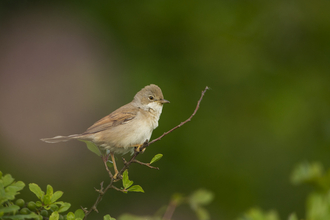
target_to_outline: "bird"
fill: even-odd
[[[158,85],[151,84],[146,86],[136,93],[136,94],[131,102],[119,108],[96,122],[84,132],[80,134],[75,134],[67,136],[56,136],[52,138],[43,138],[42,141],[49,143],[55,143],[64,142],[75,139],[86,141],[91,141],[101,149],[109,152],[113,163],[115,172],[114,177],[117,178],[118,171],[115,160],[114,155],[119,154],[133,153],[135,148],[138,151],[145,141],[149,141],[151,137],[153,130],[158,127],[158,122],[163,108],[163,104],[170,102],[164,98],[162,91]],[[106,161],[108,156],[107,154]]]

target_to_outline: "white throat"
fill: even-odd
[[[156,102],[152,102],[148,104],[147,103],[147,108],[151,110],[150,112],[156,117],[157,117],[157,121],[158,121],[160,116],[162,112],[163,105]]]

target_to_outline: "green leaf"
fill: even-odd
[[[25,183],[21,181],[18,181],[14,183],[9,186],[11,187],[16,191],[20,191],[21,190],[25,187]]]
[[[12,183],[11,185],[7,186],[5,191],[7,192],[7,196],[10,196],[7,198],[11,200],[14,199],[15,195],[17,195],[19,191],[23,189],[25,185],[22,181],[17,181],[19,182]]]
[[[8,199],[6,192],[3,185],[2,181],[0,179],[0,204],[1,204],[7,201]]]
[[[276,211],[271,211],[265,212],[258,208],[253,208],[248,211],[248,212],[243,215],[244,216],[238,219],[241,220],[280,220],[280,219]]]
[[[326,192],[328,193],[317,192],[311,193],[308,198],[307,200],[307,204],[306,219],[330,219],[330,211],[329,206],[330,208],[330,191]]]
[[[36,206],[38,207],[42,207],[42,205],[41,201],[36,201]]]
[[[291,182],[294,184],[300,184],[306,182],[318,181],[319,178],[321,178],[324,172],[323,166],[319,163],[313,163],[311,164],[307,162],[300,164],[294,168],[293,172],[291,176]]]
[[[67,220],[75,220],[75,216],[73,212],[69,212],[66,217]]]
[[[34,183],[30,183],[29,186],[30,191],[32,192],[41,200],[43,199],[44,193],[38,185]]]
[[[79,140],[85,142],[87,146],[88,149],[92,152],[99,156],[101,156],[101,153],[97,145],[96,145],[92,142],[91,141]]]
[[[56,211],[54,212],[50,215],[49,220],[58,220],[59,218],[59,213]]]
[[[103,220],[115,220],[117,219],[113,218],[108,214],[104,216]]]
[[[150,162],[150,164],[151,164],[159,160],[163,157],[163,154],[158,154],[154,156]]]
[[[144,192],[144,191],[140,185],[133,185],[133,186],[127,189],[127,191],[136,192]]]
[[[288,219],[289,220],[298,220],[298,218],[296,214],[294,213],[290,214],[290,215]]]
[[[33,219],[38,219],[38,215],[35,213],[31,213],[26,215],[21,214],[23,215],[6,216],[6,219],[18,220]]]
[[[6,174],[6,175],[2,177],[3,186],[5,187],[11,184],[14,180],[10,174]]]
[[[82,220],[85,216],[85,214],[83,210],[81,209],[77,209],[74,214],[75,214],[76,219],[77,218],[81,218]]]
[[[20,207],[16,205],[11,205],[11,206],[0,208],[0,213],[3,212],[3,213],[7,213],[14,212],[20,209]]]
[[[51,204],[51,199],[50,195],[46,194],[47,195],[43,196],[42,202],[46,205],[47,205],[47,206]]]
[[[203,189],[200,189],[196,191],[189,197],[189,202],[192,208],[196,208],[198,206],[202,205],[206,205],[210,203],[213,199],[214,196],[213,193],[207,190]]]
[[[210,216],[207,210],[202,207],[197,207],[199,208],[195,209],[196,214],[199,220],[209,220],[210,218]]]
[[[53,187],[51,185],[47,185],[47,190],[46,195],[49,195],[50,197],[50,199],[53,195]]]
[[[53,203],[57,201],[63,194],[63,192],[61,191],[56,191],[51,198],[51,203]]]
[[[65,201],[62,205],[61,203],[61,206],[58,211],[60,213],[67,211],[71,206],[71,204],[66,202]]]
[[[128,175],[128,170],[125,170],[123,174],[123,180],[122,178],[123,183],[123,187],[126,189],[128,189],[133,183],[133,181],[130,181]]]

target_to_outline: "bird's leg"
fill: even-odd
[[[117,176],[119,172],[118,171],[115,160],[114,155],[113,151],[112,153],[111,151],[110,153],[114,167],[114,168],[115,173],[113,177],[115,179],[117,179]]]
[[[108,157],[109,159],[109,154],[105,154],[107,155],[103,155],[102,158],[103,162],[108,173],[111,179],[113,176],[107,165]]]

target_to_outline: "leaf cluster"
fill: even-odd
[[[309,220],[330,220],[330,169],[325,171],[321,163],[316,162],[312,163],[305,162],[297,165],[294,169],[291,176],[291,182],[295,185],[306,184],[313,185],[314,189],[308,196],[306,202],[306,211],[304,219]],[[237,220],[280,220],[278,213],[274,210],[266,212],[258,208],[252,208],[241,217]],[[292,213],[288,218],[288,220],[297,220],[299,219],[295,213]]]
[[[21,207],[13,202],[14,199],[25,186],[25,184],[21,181],[19,181],[15,182],[13,177],[9,174],[3,175],[3,174],[0,170],[0,219],[27,219],[36,218],[39,216],[34,213],[25,213],[21,212],[20,214],[19,209],[20,211]]]
[[[58,191],[54,192],[52,185],[47,185],[46,192],[43,191],[37,184],[33,183],[29,184],[30,191],[36,195],[38,199],[37,201],[31,201],[27,203],[22,199],[16,199],[16,197],[25,186],[25,182],[19,181],[15,182],[13,177],[9,174],[3,175],[0,170],[0,219],[3,220],[9,219],[18,220],[29,219],[44,220],[81,220],[85,217],[84,210],[79,209],[74,212],[64,213],[69,209],[72,204],[62,201],[58,201],[63,195],[63,191]]]
[[[203,189],[198,189],[191,194],[187,196],[180,193],[173,194],[171,199],[168,205],[159,209],[153,216],[140,216],[129,214],[124,214],[119,217],[118,220],[170,220],[175,209],[182,205],[189,205],[190,207],[195,213],[198,220],[211,220],[210,215],[204,207],[205,206],[212,202],[214,197],[213,193],[207,190]]]

